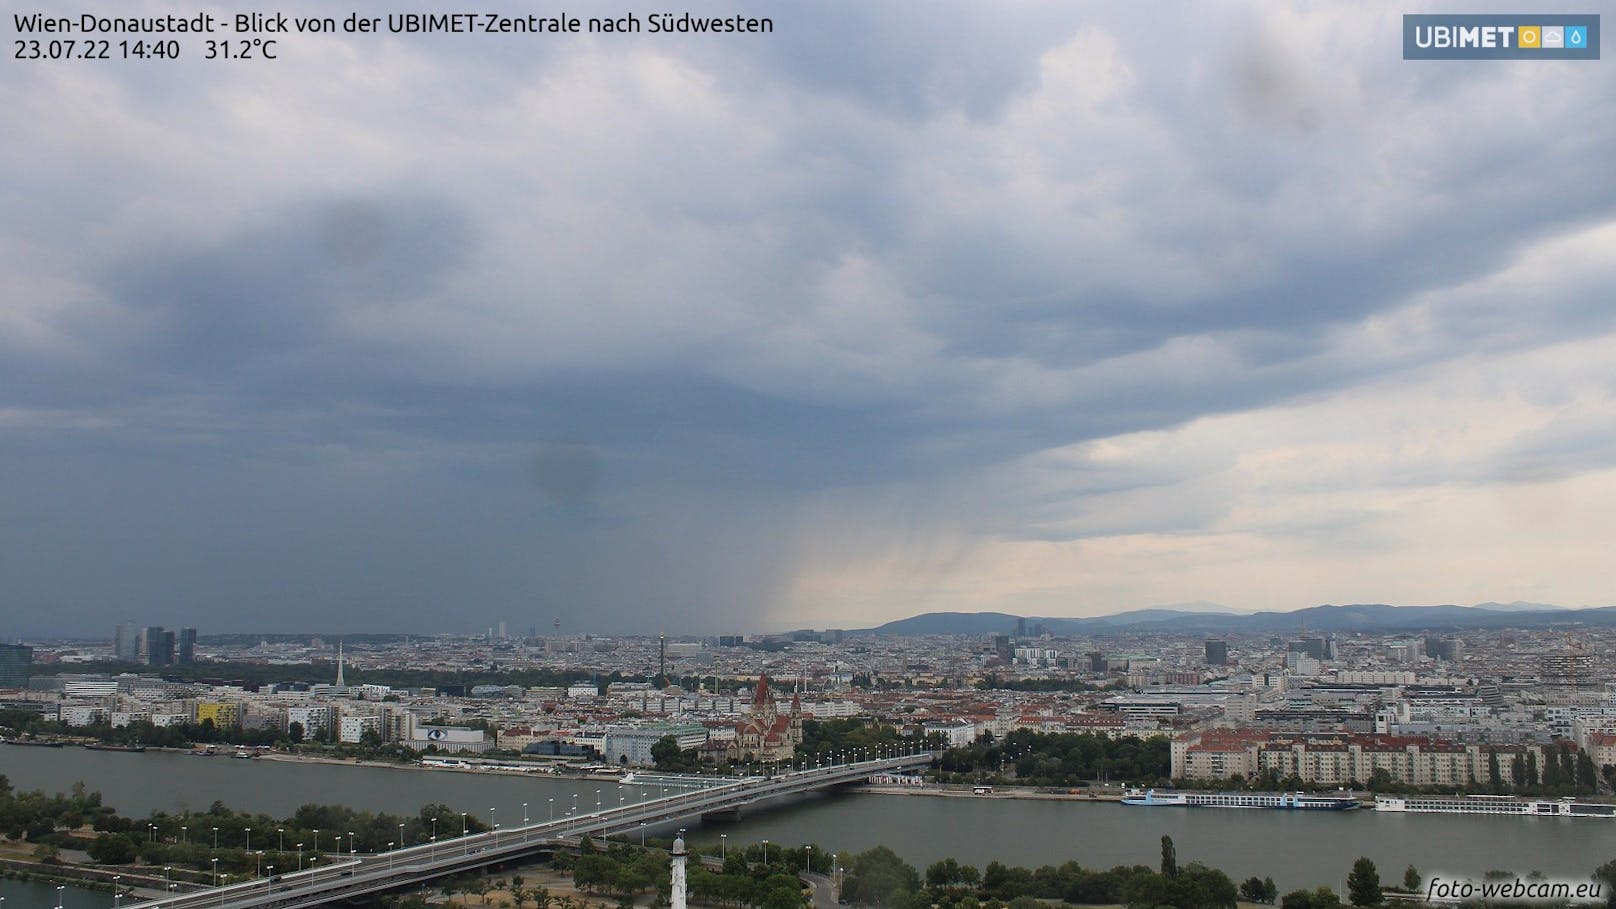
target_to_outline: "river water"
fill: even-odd
[[[1387,814],[1370,811],[1315,812],[1124,807],[1114,803],[844,793],[820,795],[718,824],[692,821],[692,842],[717,849],[722,833],[730,846],[767,840],[792,847],[811,842],[844,854],[885,844],[919,867],[949,855],[979,867],[991,860],[1030,866],[1075,860],[1092,868],[1158,863],[1162,835],[1173,837],[1180,864],[1198,860],[1240,879],[1252,875],[1273,877],[1282,890],[1324,884],[1338,889],[1358,856],[1374,859],[1385,882],[1395,882],[1409,863],[1423,872],[1476,876],[1495,869],[1581,878],[1616,855],[1616,820]],[[144,754],[0,746],[0,770],[20,789],[65,790],[81,779],[121,813],[138,817],[155,810],[203,810],[216,799],[236,809],[287,816],[303,803],[339,803],[367,810],[413,813],[424,803],[438,802],[497,821],[503,826],[521,821],[524,801],[533,821],[577,803],[581,810],[660,794],[652,787],[538,777],[237,759],[148,752]],[[48,902],[13,901],[8,908],[55,905],[53,887]],[[89,893],[79,908],[103,904],[111,898]]]

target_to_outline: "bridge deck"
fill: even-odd
[[[703,814],[735,810],[773,799],[857,782],[873,774],[930,765],[933,755],[923,753],[789,772],[767,777],[753,777],[624,806],[367,855],[350,854],[347,859],[296,872],[129,905],[129,909],[298,909],[326,904],[332,901],[414,885],[424,881],[514,859],[569,839],[629,832],[643,824],[656,826]]]

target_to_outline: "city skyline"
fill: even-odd
[[[1122,5],[825,2],[788,10],[745,2],[724,11],[773,15],[773,33],[741,36],[287,36],[273,66],[219,66],[200,60],[4,68],[0,94],[18,127],[0,154],[12,203],[0,214],[0,434],[0,573],[13,635],[80,633],[144,615],[173,628],[435,631],[565,621],[580,632],[864,627],[931,610],[1086,616],[1202,599],[1253,612],[1334,603],[1611,602],[1616,507],[1616,313],[1605,303],[1616,267],[1615,122],[1595,116],[1616,94],[1601,62],[1401,60],[1403,10],[1260,3],[1145,11]],[[325,13],[313,0],[288,0],[286,15]],[[82,12],[113,16],[119,4],[90,0]]]

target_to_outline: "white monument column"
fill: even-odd
[[[672,849],[670,909],[687,909],[687,894],[686,867],[687,853],[683,837],[684,832],[681,828],[673,843]]]

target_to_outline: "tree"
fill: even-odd
[[[92,860],[102,864],[115,865],[128,864],[136,859],[138,851],[134,843],[126,836],[120,834],[102,833],[88,846],[87,853]]]
[[[1402,885],[1405,890],[1409,892],[1418,892],[1422,882],[1421,875],[1411,863],[1405,870],[1402,881]]]
[[[1578,786],[1592,792],[1597,792],[1599,774],[1590,756],[1585,750],[1578,753],[1577,762],[1577,776]]]
[[[1353,906],[1374,906],[1382,903],[1382,894],[1378,872],[1372,860],[1366,857],[1361,857],[1355,863],[1346,881],[1350,900]]]
[[[1298,890],[1285,894],[1281,902],[1281,909],[1313,909],[1313,894],[1306,890]]]
[[[928,866],[925,876],[927,887],[934,889],[941,889],[953,886],[960,883],[962,879],[962,869],[956,859],[950,857]]]
[[[679,763],[682,755],[675,736],[669,735],[658,739],[651,747],[651,754],[655,767],[659,770],[674,770]]]
[[[1239,892],[1241,897],[1249,902],[1264,903],[1272,903],[1277,897],[1277,888],[1271,878],[1264,879],[1253,876],[1249,878],[1240,885]]]
[[[304,740],[306,733],[304,725],[298,721],[292,721],[288,726],[288,739],[294,744],[299,744]]]
[[[1604,883],[1608,894],[1606,904],[1607,909],[1616,909],[1616,859],[1606,863],[1595,870],[1593,876]]]
[[[1177,877],[1178,869],[1175,846],[1170,836],[1164,834],[1161,839],[1161,852],[1160,873],[1166,877]]]

